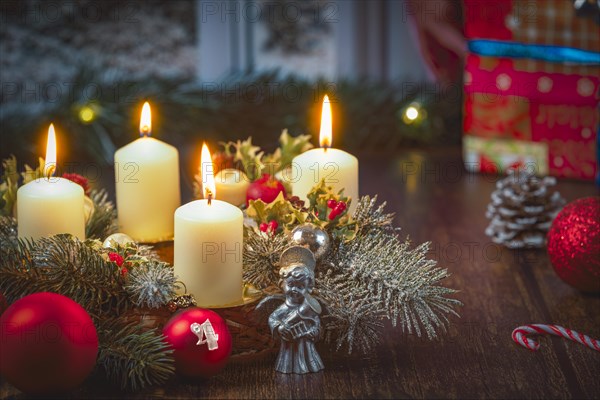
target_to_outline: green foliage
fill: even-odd
[[[93,203],[93,209],[89,218],[86,223],[86,237],[89,239],[95,239],[102,240],[117,231],[117,211],[112,202],[108,200],[108,195],[105,189],[101,189],[99,190],[93,189],[89,196]]]
[[[122,390],[136,391],[151,385],[159,385],[164,383],[176,372],[172,355],[173,350],[169,347],[163,335],[156,330],[143,330],[138,324],[125,323],[121,320],[108,318],[99,321],[97,328],[100,344],[97,365],[111,383],[118,385]]]
[[[235,142],[222,143],[226,155],[233,157],[235,162],[240,162],[246,175],[251,182],[259,178],[264,167],[262,160],[264,153],[259,146],[252,145],[252,136],[247,139],[245,140],[238,140]]]
[[[309,203],[306,207],[300,206],[291,199],[285,199],[282,193],[272,202],[268,204],[260,200],[250,201],[246,212],[247,217],[253,219],[258,225],[264,222],[277,221],[279,225],[277,232],[288,232],[297,225],[306,222],[310,222],[328,231],[333,238],[343,240],[350,240],[354,237],[357,225],[348,213],[348,208],[351,200],[343,195],[343,190],[336,192],[322,181],[314,187],[308,195]],[[334,218],[329,220],[331,210],[326,203],[330,200],[341,201],[348,203],[346,209]]]
[[[185,80],[152,79],[143,81],[107,81],[103,71],[82,68],[70,85],[75,89],[70,96],[61,96],[41,112],[35,113],[27,102],[1,115],[2,129],[0,133],[4,151],[23,152],[16,156],[32,159],[37,156],[32,145],[39,139],[39,132],[47,128],[49,122],[54,121],[62,140],[70,143],[70,161],[78,154],[81,160],[92,161],[107,165],[111,164],[116,149],[130,142],[135,138],[139,121],[139,106],[148,99],[153,106],[153,135],[180,148],[196,143],[199,129],[205,139],[213,142],[234,140],[241,136],[250,136],[261,143],[271,143],[284,126],[294,135],[311,133],[317,136],[322,96],[327,92],[332,102],[335,127],[334,138],[335,147],[353,150],[393,150],[416,144],[443,145],[460,143],[461,104],[460,93],[444,96],[437,87],[425,85],[384,84],[367,81],[309,81],[299,77],[280,77],[276,71],[259,74],[241,74],[230,76],[211,85]],[[417,101],[428,116],[418,122],[406,124],[401,116],[409,105]],[[93,121],[82,121],[80,111],[85,107],[95,110]],[[81,88],[89,87],[92,81],[98,95],[92,102]],[[259,95],[247,97],[247,93],[256,93],[258,87]],[[286,158],[282,153],[282,164],[287,163]]]
[[[34,242],[17,238],[16,221],[11,217],[1,217],[0,222],[0,290],[10,303],[32,293],[46,291],[62,294],[81,304],[93,318],[99,334],[100,348],[97,364],[110,380],[128,390],[137,390],[149,385],[164,383],[174,372],[172,355],[161,334],[153,330],[144,330],[139,323],[132,322],[129,314],[138,306],[158,307],[166,304],[175,292],[175,278],[171,267],[147,257],[147,248],[133,244],[117,249],[105,249],[98,240],[88,240],[84,242],[65,234],[40,239]],[[130,269],[129,278],[120,273],[121,268],[109,259],[108,253],[115,250],[123,254]]]
[[[305,135],[291,136],[285,128],[279,138],[279,145],[273,153],[266,153],[261,147],[257,146],[252,143],[252,136],[245,140],[241,140],[226,142],[221,142],[224,154],[229,157],[233,158],[234,162],[242,166],[243,170],[250,181],[254,181],[266,173],[273,176],[278,172],[290,166],[293,158],[305,151],[312,148],[311,139],[310,135]]]
[[[34,180],[44,177],[45,162],[43,158],[39,157],[38,160],[38,166],[34,169],[29,166],[30,165],[24,164],[25,171],[21,173],[23,180],[23,184],[26,184]]]
[[[326,229],[335,239],[350,240],[354,238],[355,224],[353,224],[351,216],[348,213],[351,199],[343,195],[343,189],[336,193],[331,186],[326,185],[323,178],[319,184],[314,187],[307,195],[309,202],[309,206],[310,216],[309,221],[322,228]],[[331,211],[326,203],[330,200],[334,200],[338,202],[344,202],[347,204],[346,209],[333,219],[329,219],[329,215]]]
[[[17,161],[15,156],[11,155],[10,157],[2,161],[3,173],[0,182],[0,215],[5,216],[9,216],[13,215],[14,206],[15,206],[18,187],[19,174],[17,168]]]
[[[324,304],[323,324],[326,341],[351,352],[356,348],[366,353],[378,342],[383,321],[390,320],[394,326],[399,325],[402,329],[420,336],[424,333],[430,339],[446,329],[448,322],[447,314],[457,315],[455,309],[462,304],[451,296],[457,291],[440,285],[441,281],[449,276],[447,270],[436,266],[436,262],[427,258],[430,243],[425,243],[413,248],[408,240],[401,241],[392,225],[393,214],[385,213],[383,204],[377,206],[376,199],[365,196],[360,199],[352,216],[346,214],[337,221],[325,221],[319,218],[328,199],[343,200],[342,194],[333,192],[322,183],[311,191],[311,201],[306,212],[308,220],[321,225],[332,237],[331,251],[317,263],[314,295]],[[280,290],[278,283],[279,258],[283,250],[290,245],[289,232],[298,221],[286,225],[284,229],[273,234],[261,232],[253,228],[245,228],[243,271],[245,280],[268,293]],[[248,215],[256,219],[272,210],[275,215],[279,215],[275,210],[281,209],[284,215],[294,205],[280,198],[277,205],[253,202],[248,209]]]
[[[271,154],[264,155],[264,163],[267,167],[266,172],[272,175],[289,167],[296,156],[312,148],[311,137],[310,135],[300,135],[295,137],[290,135],[287,129],[284,129],[279,138],[279,147]]]
[[[305,222],[308,214],[294,207],[289,201],[284,198],[283,193],[280,193],[276,199],[270,203],[266,203],[261,200],[250,200],[246,213],[247,217],[251,218],[259,224],[263,222],[277,221],[279,225],[277,231],[282,232],[285,227],[289,229],[297,224]]]
[[[118,271],[93,247],[93,242],[82,242],[73,238],[69,235],[58,235],[48,238],[42,238],[35,242],[2,238],[2,251],[3,259],[0,263],[0,289],[11,303],[27,294],[43,291],[60,293],[85,306],[88,312],[98,315],[123,312],[132,307],[127,300],[127,293],[123,290]],[[5,218],[1,223],[8,223]]]

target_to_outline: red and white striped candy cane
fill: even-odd
[[[600,341],[596,339],[591,338],[588,336],[566,328],[557,325],[535,324],[520,326],[513,330],[512,337],[515,342],[528,349],[536,352],[540,347],[539,343],[526,337],[527,334],[533,334],[538,335],[549,334],[565,338],[579,343],[587,347],[600,352]]]

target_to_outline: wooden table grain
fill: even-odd
[[[553,271],[545,250],[511,251],[492,243],[484,234],[487,221],[484,214],[497,178],[492,176],[469,174],[463,170],[459,149],[412,150],[392,155],[366,155],[360,157],[360,184],[362,194],[378,195],[379,200],[388,202],[388,210],[396,212],[395,224],[416,243],[432,241],[431,257],[453,274],[444,284],[460,290],[456,297],[464,303],[459,318],[453,318],[447,334],[433,343],[386,326],[383,343],[372,353],[366,355],[337,353],[320,346],[326,369],[321,373],[299,376],[278,374],[273,369],[275,354],[270,353],[256,359],[232,361],[219,375],[207,380],[187,381],[176,378],[162,387],[135,394],[120,392],[95,378],[73,393],[72,397],[118,398],[322,398],[600,398],[600,354],[575,343],[557,338],[541,338],[541,350],[534,353],[514,344],[511,339],[511,331],[519,325],[531,323],[555,323],[600,338],[600,296],[583,294],[562,282]],[[557,188],[568,201],[600,193],[592,182],[559,180]],[[4,381],[0,390],[3,396],[22,397]]]

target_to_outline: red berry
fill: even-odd
[[[327,201],[327,207],[331,209],[335,208],[337,206],[338,202],[334,199],[331,199]]]
[[[268,224],[263,222],[259,226],[260,231],[264,232],[268,232],[267,231],[269,227],[269,225]]]
[[[275,232],[277,230],[278,226],[278,222],[275,220],[273,220],[268,223],[268,231],[273,232]]]
[[[337,208],[334,208],[330,213],[328,217],[329,220],[334,220],[339,214],[340,213]]]
[[[338,204],[337,202],[336,208],[339,209],[340,213],[346,210],[347,206],[345,202],[341,201]]]
[[[118,266],[120,267],[122,266],[124,262],[124,258],[119,254],[114,252],[111,252],[107,255],[109,255],[109,260],[114,263]]]
[[[126,278],[128,273],[128,269],[126,267],[122,267],[120,271],[121,276],[124,278]]]

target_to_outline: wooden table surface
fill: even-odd
[[[300,376],[278,374],[273,369],[275,354],[269,354],[257,359],[231,362],[219,375],[204,381],[173,380],[163,387],[140,393],[134,397],[204,398],[600,398],[600,354],[575,343],[557,338],[541,338],[541,350],[534,353],[514,344],[511,339],[511,331],[519,325],[531,323],[554,323],[600,338],[600,296],[583,294],[563,283],[553,271],[545,250],[511,251],[493,244],[484,234],[487,221],[484,214],[497,177],[468,174],[462,168],[459,148],[434,151],[409,151],[391,156],[360,156],[360,182],[362,194],[378,194],[381,201],[387,201],[389,210],[396,212],[395,224],[416,243],[432,241],[431,257],[453,274],[444,284],[460,290],[456,297],[465,304],[460,310],[461,318],[454,318],[447,335],[440,340],[432,342],[386,327],[384,341],[373,354],[348,356],[321,348],[321,354],[327,369],[320,373]],[[593,183],[560,180],[557,188],[568,201],[600,193]],[[74,397],[132,397],[100,382],[92,381],[73,394]],[[12,396],[16,392],[4,382],[0,394]]]

